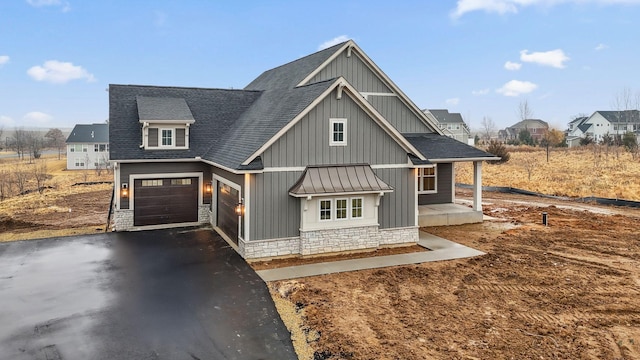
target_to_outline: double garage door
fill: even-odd
[[[199,179],[196,177],[188,177],[186,178],[144,179],[138,179],[134,180],[134,226],[141,226],[180,223],[198,222],[199,186]]]

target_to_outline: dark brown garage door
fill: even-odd
[[[193,178],[138,179],[140,180],[134,180],[134,226],[140,226],[179,223],[194,222],[198,222],[198,195],[199,185],[198,178]]]
[[[217,226],[232,240],[237,244],[238,240],[238,216],[235,212],[235,208],[239,200],[239,191],[220,182],[217,191],[218,191],[217,198],[218,203],[217,208]]]

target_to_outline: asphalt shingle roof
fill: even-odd
[[[439,123],[464,123],[464,122],[460,113],[449,113],[448,110],[444,109],[437,109],[431,110],[430,108],[429,112],[437,119]]]
[[[66,143],[109,143],[109,125],[105,123],[106,124],[77,124],[73,129],[67,138]]]
[[[600,114],[611,123],[640,123],[640,110],[624,110],[622,111],[598,111],[599,115]]]
[[[214,89],[125,85],[110,85],[109,89],[110,105],[110,124],[109,131],[111,160],[142,159],[156,159],[193,158],[203,155],[209,148],[227,140],[228,133],[236,121],[260,96],[261,92],[255,91]],[[137,96],[161,98],[177,98],[184,99],[196,121],[190,127],[189,150],[147,150],[139,148],[142,142],[142,127],[139,121],[137,102]]]
[[[494,158],[495,155],[488,153],[449,137],[443,135],[424,133],[411,133],[402,135],[429,160],[448,159],[457,159]]]
[[[194,119],[192,114],[186,102],[183,98],[156,97],[136,96],[139,119],[142,120],[174,120],[193,121]]]
[[[333,55],[338,49],[344,45],[344,42],[333,46],[288,63],[264,72],[257,78],[245,87],[245,90],[264,90],[276,88],[291,88],[296,86],[307,76]]]

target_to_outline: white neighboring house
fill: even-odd
[[[105,169],[109,163],[109,124],[76,124],[66,141],[67,147],[67,170],[95,169],[100,167]]]
[[[473,142],[469,144],[469,139],[473,140],[470,135],[470,129],[464,121],[460,113],[450,113],[445,109],[424,109],[423,111],[427,116],[436,122],[441,130],[448,136],[466,144],[473,145]]]
[[[620,111],[596,111],[591,116],[578,118],[570,122],[567,132],[567,142],[570,147],[579,145],[580,139],[588,137],[599,143],[605,135],[616,136],[622,136],[628,132],[633,132],[638,138],[640,135],[640,111],[636,110],[624,110]]]

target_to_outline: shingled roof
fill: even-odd
[[[486,152],[446,136],[436,134],[422,133],[411,133],[402,135],[430,161],[447,160],[451,161],[460,160],[476,159],[491,160],[497,159],[495,155]]]
[[[105,123],[100,124],[77,124],[73,129],[67,138],[66,143],[109,143],[109,125]]]
[[[623,110],[621,111],[596,111],[600,114],[611,123],[640,123],[640,110]]]
[[[291,88],[297,86],[302,80],[326,61],[341,47],[346,43],[344,42],[309,55],[288,63],[266,71],[245,87],[245,90],[265,90],[277,88]]]
[[[428,111],[437,119],[439,123],[443,124],[444,123],[464,123],[463,119],[460,113],[450,113],[445,109],[432,109],[434,110],[429,109]]]

